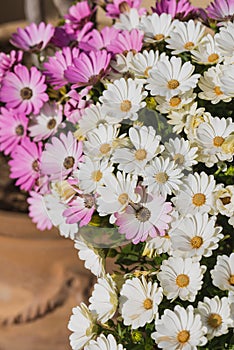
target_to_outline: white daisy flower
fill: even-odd
[[[178,137],[174,139],[169,139],[169,142],[165,142],[165,150],[162,155],[164,157],[168,157],[172,160],[174,161],[178,168],[181,168],[183,172],[183,170],[188,170],[188,171],[192,170],[192,166],[196,164],[197,164],[197,147],[191,147],[189,141],[184,139],[185,138],[178,138]]]
[[[69,338],[70,340],[70,344],[73,350],[82,350],[85,345],[95,336],[95,321],[96,321],[94,317],[90,311],[84,303],[81,303],[81,305],[74,308],[72,310],[73,313],[69,320],[68,329],[73,332],[70,336]]]
[[[234,253],[232,253],[229,257],[225,255],[219,255],[217,258],[217,262],[213,270],[211,270],[211,275],[213,284],[217,287],[222,290],[226,290],[234,292]]]
[[[184,93],[192,88],[196,87],[198,79],[201,76],[198,74],[193,74],[195,68],[189,61],[183,64],[181,58],[173,56],[170,60],[167,58],[162,61],[158,61],[155,67],[149,72],[148,85],[145,86],[150,91],[153,96],[157,95],[164,96],[169,99],[174,96]]]
[[[203,39],[198,46],[196,50],[192,50],[191,52],[192,54],[192,58],[196,63],[206,65],[210,65],[220,63],[223,59],[223,57],[220,51],[215,42],[214,37],[212,37],[210,33],[203,38]]]
[[[164,159],[163,157],[156,157],[152,160],[151,164],[146,167],[143,175],[144,179],[143,184],[148,186],[148,191],[154,193],[159,193],[166,197],[168,193],[170,195],[175,192],[179,190],[182,183],[181,178],[183,177],[183,173],[181,172],[181,168],[177,167],[176,163],[168,158]]]
[[[219,213],[228,217],[230,217],[234,215],[234,185],[229,185],[225,187],[224,188],[222,183],[222,187],[218,189],[214,193],[214,206],[212,209],[212,213],[216,214],[217,215]]]
[[[199,263],[190,258],[173,257],[169,257],[169,259],[163,261],[161,266],[160,271],[157,276],[161,286],[162,286],[164,295],[170,300],[174,300],[178,297],[182,300],[187,300],[194,303],[198,291],[202,288],[203,281],[202,280],[207,267],[203,265],[201,267]]]
[[[234,98],[234,89],[233,85],[234,77],[234,65],[224,65],[222,71],[222,76],[221,74],[220,79],[221,83],[220,86],[223,92],[227,95],[233,98]]]
[[[103,93],[99,100],[102,102],[107,113],[117,121],[115,122],[120,122],[121,120],[129,118],[132,120],[137,120],[137,112],[142,108],[146,106],[146,102],[142,102],[147,95],[147,91],[142,91],[142,85],[136,82],[130,78],[126,81],[123,77],[119,80],[115,80],[113,84],[112,83],[108,84],[107,89]]]
[[[181,133],[183,130],[185,126],[187,117],[187,113],[184,108],[177,110],[173,110],[169,112],[170,113],[166,116],[168,119],[168,124],[172,125],[173,127],[173,132],[177,134]]]
[[[144,41],[150,43],[160,42],[164,40],[169,36],[173,28],[172,18],[170,14],[163,13],[159,16],[156,12],[151,15],[142,17],[140,25],[140,30],[141,28],[144,32]]]
[[[173,111],[178,111],[182,109],[185,106],[189,104],[196,98],[197,94],[193,93],[193,89],[192,89],[187,92],[186,93],[174,96],[169,99],[166,98],[161,96],[156,96],[156,101],[158,105],[156,106],[156,110],[157,110],[161,113],[165,114],[169,113]]]
[[[202,91],[198,94],[199,98],[206,100],[211,101],[212,104],[216,104],[220,102],[220,101],[229,102],[231,101],[231,97],[230,97],[224,93],[221,89],[221,84],[220,78],[222,75],[222,71],[220,65],[217,65],[217,66],[209,68],[208,71],[204,72],[204,76],[201,76],[201,77],[198,84],[199,86]]]
[[[143,327],[146,323],[150,323],[153,319],[158,317],[158,306],[161,302],[163,298],[162,288],[158,286],[157,282],[153,282],[151,281],[147,282],[144,276],[142,276],[141,279],[137,278],[129,279],[124,283],[120,292],[120,312],[123,318],[125,326],[131,325],[132,329],[136,329],[140,327]]]
[[[230,136],[234,131],[234,122],[232,122],[232,118],[226,118],[210,117],[209,122],[205,122],[199,125],[196,131],[196,135],[194,139],[196,143],[200,148],[198,160],[203,162],[209,167],[213,166],[216,163],[220,161],[232,161],[233,157],[233,153],[224,153],[222,149],[223,144],[229,135]]]
[[[109,274],[108,274],[103,277],[98,279],[98,282],[94,285],[94,289],[91,296],[89,300],[90,303],[89,308],[92,312],[92,313],[96,315],[98,322],[105,323],[114,316],[118,306],[117,288],[115,283]]]
[[[228,329],[232,324],[232,320],[230,316],[230,306],[228,300],[228,298],[224,297],[221,300],[217,295],[211,299],[207,297],[204,298],[203,302],[199,301],[196,313],[200,315],[203,324],[207,329],[207,333],[206,335],[208,340],[211,340],[212,338],[220,336],[224,334],[228,333]]]
[[[105,158],[109,158],[113,151],[115,142],[117,138],[119,132],[119,128],[115,125],[108,125],[100,124],[97,128],[87,133],[86,138],[86,142],[85,140],[83,144],[84,148],[84,153],[91,158],[96,159],[94,160]]]
[[[191,19],[187,22],[176,21],[174,22],[175,26],[173,30],[170,34],[170,37],[166,39],[167,44],[168,42],[167,48],[171,49],[172,51],[173,49],[172,54],[176,55],[181,53],[184,52],[193,50],[197,47],[201,40],[204,35],[205,30],[205,26],[204,26],[199,22],[195,23],[195,21]]]
[[[119,22],[116,22],[114,25],[115,28],[121,30],[126,30],[130,31],[133,29],[138,29],[140,24],[140,20],[141,18],[137,9],[133,8],[131,8],[129,12],[125,13],[121,13],[119,17]]]
[[[224,56],[228,56],[230,57],[234,55],[234,48],[233,44],[234,40],[234,23],[232,22],[227,22],[225,26],[221,27],[219,33],[215,34],[215,41],[217,46],[219,50]]]
[[[130,69],[130,64],[134,56],[133,52],[128,50],[127,54],[116,54],[114,58],[111,60],[110,65],[112,68],[106,78],[111,81],[119,80],[123,77],[127,79],[127,78],[131,78],[133,79],[135,78],[134,74]]]
[[[106,336],[102,334],[95,340],[91,340],[88,345],[87,344],[84,348],[84,350],[126,350],[123,346],[122,344],[117,344],[117,343],[113,335],[111,334],[109,334],[106,338]]]
[[[104,261],[100,250],[96,249],[91,245],[90,245],[86,242],[80,239],[76,239],[74,247],[78,250],[78,255],[80,260],[85,261],[85,268],[91,271],[95,276],[100,277],[104,275],[105,273],[104,265]]]
[[[98,196],[96,201],[98,206],[97,210],[100,216],[105,216],[109,214],[119,213],[123,212],[129,203],[130,202],[137,203],[140,199],[139,195],[135,191],[137,184],[137,176],[131,176],[130,174],[126,174],[118,171],[116,175],[112,174],[108,176],[104,176],[104,187],[99,187],[98,192],[99,196]]]
[[[126,172],[127,173],[134,173],[138,175],[143,173],[146,165],[149,161],[153,159],[157,154],[162,152],[164,146],[160,146],[161,136],[157,135],[155,130],[152,126],[146,127],[145,125],[141,127],[131,127],[129,130],[129,137],[132,144],[129,148],[119,148],[115,150],[112,158],[112,162],[119,164],[118,169]]]
[[[213,175],[207,175],[204,171],[200,174],[197,173],[193,174],[189,174],[187,177],[183,179],[183,183],[180,187],[180,191],[178,193],[176,197],[172,198],[172,201],[176,207],[177,210],[182,214],[187,214],[189,213],[194,214],[198,212],[203,213],[209,213],[209,212],[213,206],[213,193],[216,189],[216,183]]]
[[[175,349],[186,350],[197,350],[197,346],[204,346],[207,342],[207,338],[205,337],[206,329],[202,324],[200,315],[195,314],[193,306],[189,305],[186,309],[176,304],[174,311],[167,309],[164,312],[164,313],[160,319],[156,321],[156,332],[152,333],[152,337],[155,341],[158,347],[162,349],[175,350]]]
[[[216,217],[214,216],[210,218],[207,213],[201,214],[202,213],[197,213],[193,215],[189,215],[174,223],[172,223],[172,229],[170,230],[170,234],[173,252],[174,256],[190,257],[194,257],[200,260],[202,256],[208,257],[212,255],[212,251],[218,248],[218,244],[220,240],[224,237],[221,233],[223,227],[215,226],[216,221]]]
[[[187,135],[188,139],[191,141],[193,141],[196,134],[196,129],[197,131],[198,126],[204,122],[209,122],[211,115],[210,113],[205,111],[205,108],[197,108],[197,102],[194,102],[193,104],[189,106],[189,105],[185,107],[185,114],[186,122],[185,120],[184,130]]]
[[[104,174],[107,175],[108,173],[112,173],[113,169],[114,169],[108,161],[109,160],[94,160],[87,156],[85,156],[83,162],[79,164],[79,169],[75,172],[73,173],[74,177],[77,177],[79,182],[79,187],[85,194],[95,192],[97,191],[98,187],[103,185],[103,180]]]

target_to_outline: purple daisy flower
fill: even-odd
[[[218,21],[224,21],[233,20],[234,18],[234,0],[214,0],[206,9],[208,17]]]
[[[67,33],[66,28],[63,26],[59,27],[56,27],[54,33],[53,37],[52,37],[50,42],[54,45],[60,48],[67,47],[74,41],[76,40],[76,35]]]
[[[120,31],[113,27],[104,27],[100,32],[96,29],[94,29],[84,37],[82,41],[79,45],[79,47],[85,51],[96,51],[104,49],[108,49],[107,48],[111,43],[115,41],[117,37],[119,32]]]
[[[14,72],[8,72],[4,78],[2,82],[2,86],[0,90],[0,97],[1,101],[6,103],[6,107],[9,109],[14,109],[19,113],[23,113],[28,114],[33,113],[38,114],[41,108],[46,101],[48,101],[48,96],[45,92],[47,86],[44,84],[45,78],[34,66],[29,70],[23,65],[20,64],[14,67]]]
[[[42,231],[48,229],[46,230],[50,230],[53,226],[52,222],[50,219],[45,203],[45,198],[42,194],[32,191],[31,190],[30,195],[30,196],[27,201],[28,201],[29,205],[29,216],[36,225],[38,229]]]
[[[142,47],[143,43],[144,33],[141,31],[137,29],[130,30],[132,31],[125,30],[119,33],[115,41],[109,45],[107,49],[111,52],[115,54],[123,53],[124,54],[130,51],[134,53],[136,53],[140,51]]]
[[[85,24],[90,20],[95,10],[92,10],[89,5],[88,1],[82,1],[70,7],[69,12],[68,14],[64,16],[64,17],[66,21],[65,26],[67,33],[76,33],[76,31],[82,29]]]
[[[23,57],[23,53],[22,51],[18,51],[12,50],[9,54],[3,53],[5,52],[0,52],[0,82],[5,75],[7,71],[8,71],[16,64],[21,62]]]
[[[74,66],[70,66],[65,72],[65,78],[72,83],[76,83],[71,87],[73,88],[91,85],[95,85],[101,78],[105,76],[108,70],[109,65],[111,57],[111,55],[104,50],[100,51],[91,51],[90,53],[86,53],[82,52],[73,62]]]
[[[67,218],[66,221],[68,224],[79,223],[79,227],[85,226],[91,221],[93,213],[94,213],[95,209],[95,200],[93,196],[89,194],[84,194],[84,195],[76,197],[76,198],[72,200],[69,204],[69,208],[64,211],[63,215]]]
[[[47,77],[47,81],[52,85],[54,86],[54,89],[59,89],[61,88],[68,83],[67,79],[64,77],[64,73],[68,66],[72,66],[74,58],[78,58],[79,56],[79,49],[75,48],[65,47],[62,50],[55,53],[55,56],[51,57],[49,57],[48,62],[45,62],[44,65],[45,70],[44,73]]]
[[[189,0],[158,0],[156,3],[156,7],[151,9],[155,12],[160,15],[160,14],[165,13],[170,14],[173,18],[177,18],[181,20],[183,19],[187,20],[192,17],[196,16],[196,7],[192,6]]]
[[[54,28],[51,24],[47,24],[47,25],[43,22],[41,22],[41,23],[37,25],[34,23],[32,23],[24,29],[20,28],[17,29],[17,33],[13,33],[11,40],[10,39],[11,44],[25,51],[36,52],[38,52],[44,49],[54,34]]]
[[[0,116],[0,151],[3,151],[7,155],[13,152],[16,146],[21,143],[22,140],[26,137],[28,122],[28,118],[23,114],[18,114],[11,110],[8,110],[2,106]]]
[[[37,143],[31,142],[29,138],[25,137],[21,142],[21,144],[16,147],[15,151],[11,154],[12,158],[9,162],[10,168],[10,178],[17,179],[16,184],[18,186],[20,186],[20,189],[27,191],[31,190],[36,182],[39,178],[40,174],[40,160],[42,152],[42,143]]]
[[[134,8],[138,10],[140,16],[146,13],[146,9],[142,8],[140,8],[142,1],[143,0],[113,0],[112,3],[107,5],[106,8],[106,15],[112,18],[119,18],[120,14],[123,13],[129,12],[131,8]]]
[[[87,88],[82,89],[82,91],[78,93],[76,90],[71,90],[67,93],[70,98],[66,103],[64,107],[64,114],[67,118],[67,120],[73,124],[77,124],[77,123],[82,117],[86,108],[90,105],[90,102],[86,99],[89,91],[89,87],[85,87]]]

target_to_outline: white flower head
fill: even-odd
[[[144,41],[147,42],[151,43],[160,42],[164,40],[169,36],[173,28],[172,18],[170,14],[163,13],[159,16],[156,12],[151,15],[142,17],[140,25],[140,30],[141,28],[144,32]]]
[[[223,186],[215,191],[214,194],[214,206],[213,210],[215,214],[219,213],[228,217],[232,217],[234,214],[234,185],[229,185],[225,187],[223,187]]]
[[[178,305],[176,305],[173,311],[169,309],[165,309],[163,316],[156,323],[156,332],[152,333],[152,337],[155,341],[158,347],[162,349],[167,349],[196,350],[198,346],[204,346],[207,342],[207,338],[205,337],[206,329],[202,324],[200,315],[195,314],[193,306],[189,305],[186,309]]]
[[[216,64],[222,62],[223,58],[222,54],[217,46],[215,41],[211,34],[208,34],[207,36],[203,38],[203,39],[198,46],[196,50],[192,50],[192,58],[195,62],[199,64],[210,65]]]
[[[193,93],[193,89],[190,90],[182,94],[174,96],[169,99],[166,98],[161,96],[156,96],[156,102],[159,104],[155,107],[159,112],[165,114],[169,113],[173,111],[180,111],[185,106],[191,104],[196,97],[196,93]]]
[[[229,56],[229,57],[233,56],[234,52],[234,48],[233,44],[234,40],[234,23],[232,22],[227,22],[227,24],[225,26],[221,27],[219,33],[215,34],[215,41],[218,48],[221,53],[225,56]]]
[[[222,290],[226,290],[234,292],[234,254],[233,252],[230,256],[224,255],[219,255],[217,258],[217,262],[213,270],[211,270],[211,275],[213,284],[217,287]]]
[[[209,112],[206,112],[205,108],[201,107],[202,108],[196,108],[198,107],[197,102],[195,102],[191,105],[189,105],[185,106],[185,116],[184,114],[185,121],[184,130],[188,138],[192,143],[196,134],[196,131],[200,124],[204,123],[205,122],[209,122],[211,115]]]
[[[143,275],[141,279],[137,278],[129,279],[123,284],[120,294],[120,312],[122,315],[125,325],[131,325],[132,329],[136,329],[140,327],[143,327],[146,323],[150,323],[153,319],[158,317],[158,306],[161,302],[163,297],[162,292],[162,288],[158,287],[157,282],[147,282]]]
[[[131,8],[129,12],[123,13],[120,14],[119,18],[119,22],[116,22],[114,25],[115,28],[121,30],[126,30],[130,31],[133,29],[138,29],[140,24],[140,18],[141,18],[137,9],[133,8]]]
[[[199,263],[190,258],[173,257],[169,257],[169,259],[163,261],[161,266],[160,271],[157,276],[163,289],[164,295],[170,300],[174,300],[178,297],[182,300],[194,301],[198,292],[202,287],[203,282],[202,279],[207,267],[203,265],[201,267]]]
[[[95,340],[91,340],[88,345],[87,344],[84,348],[84,350],[126,350],[123,346],[122,344],[117,344],[116,340],[112,334],[109,334],[106,338],[106,336],[102,334]]]

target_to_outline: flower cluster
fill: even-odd
[[[94,287],[89,306],[83,303],[74,309],[68,326],[71,331],[70,342],[73,350],[176,349],[226,349],[231,343],[231,333],[234,326],[234,254],[231,246],[234,223],[234,187],[233,183],[234,129],[233,113],[234,101],[234,2],[230,0],[214,1],[205,11],[192,6],[188,0],[158,0],[151,12],[141,7],[141,0],[116,0],[94,4],[85,0],[72,5],[58,28],[44,23],[30,25],[12,35],[11,43],[19,50],[0,54],[0,150],[10,157],[10,175],[22,191],[28,191],[29,215],[40,230],[57,227],[61,235],[74,240],[79,257],[98,279]],[[93,26],[97,6],[102,6],[114,24],[99,30]],[[114,257],[117,269],[113,275],[105,273],[105,261],[107,257]],[[28,69],[24,53],[30,54],[34,63]]]

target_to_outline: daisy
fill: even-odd
[[[161,136],[157,135],[155,129],[151,126],[148,127],[144,126],[141,127],[131,127],[129,130],[129,138],[132,144],[129,148],[123,147],[115,150],[112,159],[113,162],[118,164],[118,169],[130,173],[140,174],[144,173],[145,165],[151,160],[159,153],[164,149],[160,146]]]
[[[71,316],[68,324],[68,328],[72,333],[69,338],[70,340],[70,344],[73,350],[82,350],[84,346],[88,344],[91,339],[96,335],[95,330],[95,322],[96,320],[91,312],[88,308],[84,303],[81,303],[81,305],[76,307],[72,309],[72,316]]]
[[[170,14],[162,13],[164,14],[158,15],[157,13],[153,13],[152,15],[142,17],[140,25],[140,29],[144,31],[144,41],[150,43],[158,43],[165,40],[166,38],[170,36],[171,33],[173,28],[172,18]]]
[[[183,110],[183,109],[186,105],[190,105],[196,97],[196,93],[193,93],[193,89],[190,89],[190,90],[182,94],[176,95],[168,99],[164,97],[160,96],[156,96],[156,100],[157,104],[156,108],[160,113],[167,114],[174,111],[178,111]]]
[[[89,99],[90,99],[89,93],[90,89],[90,87],[85,87],[79,92],[78,93],[75,89],[71,89],[67,94],[68,99],[65,104],[64,107],[64,114],[69,122],[76,125],[82,117],[85,111],[90,105]]]
[[[214,0],[206,9],[208,16],[213,19],[219,21],[224,21],[233,20],[234,16],[234,4],[232,0]]]
[[[170,231],[170,235],[172,246],[173,251],[174,249],[173,255],[177,256],[188,257],[195,257],[200,260],[202,256],[208,257],[212,255],[212,251],[218,248],[218,244],[220,240],[224,237],[220,232],[222,231],[222,227],[216,226],[216,217],[212,216],[210,219],[207,213],[201,214],[202,213],[197,213],[193,215],[188,215],[180,220],[172,224],[172,228]]]
[[[173,30],[170,34],[170,37],[166,39],[167,44],[168,42],[167,48],[171,49],[172,51],[173,49],[172,54],[176,55],[181,53],[184,52],[189,52],[197,47],[204,35],[205,30],[205,26],[204,26],[199,22],[195,23],[194,20],[190,20],[187,22],[181,22],[177,21],[175,22],[175,26]]]
[[[101,30],[93,29],[87,33],[79,44],[79,48],[80,48],[86,52],[93,51],[97,51],[105,49],[107,50],[107,48],[111,43],[112,41],[116,40],[117,36],[119,32],[120,31],[113,27],[104,26]]]
[[[123,121],[121,120],[129,118],[132,120],[137,120],[137,112],[142,108],[146,106],[146,103],[143,101],[147,95],[147,91],[142,91],[142,85],[137,83],[130,78],[126,80],[123,77],[119,80],[115,80],[113,84],[108,84],[107,89],[108,90],[104,90],[103,95],[98,99],[103,105],[104,109],[108,115],[118,122]]]
[[[16,113],[12,110],[9,110],[3,107],[2,106],[0,114],[0,151],[3,151],[7,155],[13,152],[17,145],[21,143],[22,140],[26,137],[28,122],[28,118],[23,114]]]
[[[227,296],[220,299],[217,295],[211,299],[207,297],[204,298],[203,302],[199,301],[196,313],[200,315],[203,324],[207,329],[207,334],[206,334],[208,341],[214,338],[222,335],[228,333],[228,329],[232,324],[232,320],[230,316],[230,307]]]
[[[168,158],[159,157],[155,157],[152,161],[150,165],[145,168],[143,177],[144,177],[143,185],[148,185],[148,191],[154,193],[159,193],[163,196],[167,197],[167,194],[171,195],[174,192],[179,190],[182,183],[181,178],[183,177],[183,173],[181,172],[181,168],[177,167],[176,163]]]
[[[125,30],[121,31],[116,38],[114,42],[110,43],[110,45],[108,45],[107,50],[114,54],[119,54],[124,53],[122,54],[127,54],[127,52],[132,51],[134,54],[140,51],[142,47],[144,34],[143,32],[137,29],[132,29],[131,31]]]
[[[156,321],[156,332],[152,333],[152,337],[155,341],[158,347],[162,349],[167,349],[196,350],[198,346],[202,346],[207,343],[207,339],[205,336],[206,332],[206,328],[202,324],[200,315],[194,313],[194,309],[192,305],[190,305],[185,309],[177,304],[173,311],[169,309],[165,309],[164,313],[160,319]]]
[[[145,324],[150,323],[153,319],[158,317],[158,306],[161,302],[163,298],[162,288],[158,287],[157,282],[153,282],[151,281],[147,282],[144,276],[142,276],[141,279],[137,278],[129,279],[124,283],[120,292],[120,312],[123,318],[124,325],[128,326],[130,325],[132,329],[137,329],[144,326]]]
[[[134,74],[136,78],[141,79],[145,79],[149,77],[149,71],[155,66],[158,61],[158,60],[162,60],[166,57],[164,53],[159,56],[159,51],[149,50],[151,51],[144,50],[143,52],[138,53],[132,57],[129,63],[129,67]]]
[[[168,120],[168,124],[173,126],[173,127],[172,131],[177,134],[178,134],[182,132],[185,126],[187,114],[188,114],[185,109],[186,108],[180,108],[182,109],[174,110],[170,111],[168,115],[167,116]],[[186,105],[185,107],[187,107]]]
[[[68,12],[69,13],[64,16],[65,20],[65,27],[67,32],[70,33],[75,33],[81,29],[91,18],[93,12],[90,7],[88,1],[84,0],[86,1],[81,1],[70,7]]]
[[[30,196],[27,200],[29,204],[29,216],[36,225],[38,229],[42,231],[47,230],[45,229],[50,230],[53,226],[52,222],[48,214],[47,209],[45,205],[44,195],[41,194],[34,191],[29,192]]]
[[[47,87],[44,83],[45,79],[37,69],[38,68],[32,67],[29,71],[26,67],[19,64],[14,67],[14,72],[8,72],[2,81],[2,85],[0,91],[0,97],[1,101],[6,103],[6,107],[10,109],[11,108],[20,113],[28,114],[33,113],[38,114],[40,110],[44,103],[48,101],[49,98],[45,91]]]
[[[20,145],[17,145],[11,156],[12,159],[9,161],[10,169],[10,178],[17,179],[16,186],[20,186],[20,189],[27,191],[31,190],[40,176],[40,165],[42,150],[42,144],[40,143],[36,144],[36,143],[30,141],[30,140],[27,136],[22,140]]]
[[[205,108],[197,108],[199,103],[195,102],[191,105],[188,105],[184,107],[184,118],[185,116],[184,130],[190,142],[193,142],[194,138],[195,138],[197,129],[201,124],[205,122],[209,122],[210,118],[212,117],[210,113],[206,112]]]
[[[86,53],[82,52],[78,57],[73,59],[73,65],[68,67],[65,71],[64,76],[70,83],[74,83],[73,88],[97,84],[106,73],[109,66],[111,56],[107,51],[103,50],[101,51],[91,51],[90,53]]]
[[[223,255],[219,255],[217,258],[217,262],[213,270],[211,270],[211,275],[213,284],[217,287],[222,290],[234,291],[234,253],[233,253],[229,256]]]
[[[31,119],[30,124],[28,129],[33,140],[37,142],[38,141],[46,139],[52,136],[56,133],[58,129],[61,124],[63,116],[62,111],[62,106],[58,105],[54,102],[50,103],[45,103],[41,110],[39,114],[35,116],[32,116]]]
[[[140,24],[140,16],[138,11],[134,8],[131,8],[129,12],[120,14],[119,21],[114,24],[114,27],[119,30],[127,30],[131,31],[133,29],[138,29]]]
[[[109,334],[106,338],[106,336],[102,334],[95,340],[91,340],[88,345],[85,346],[84,349],[85,350],[126,350],[123,346],[122,344],[117,344],[117,343],[113,335],[111,334]]]
[[[212,104],[216,104],[220,102],[220,101],[229,102],[231,101],[231,97],[225,94],[221,89],[221,84],[220,78],[221,78],[223,74],[220,65],[216,65],[215,67],[212,67],[207,70],[209,71],[204,72],[204,76],[201,76],[198,85],[202,92],[199,93],[198,96],[201,99],[211,101]]]
[[[94,289],[92,295],[89,299],[90,304],[89,307],[93,314],[96,314],[97,320],[104,324],[113,317],[117,309],[118,305],[117,287],[115,283],[109,274],[108,274],[102,278],[98,278],[98,282],[94,285]]]
[[[107,176],[107,175],[112,173],[113,169],[112,165],[105,159],[100,161],[101,160],[94,160],[87,156],[85,156],[82,163],[79,164],[79,170],[73,175],[78,177],[79,183],[79,188],[86,194],[90,194],[94,192],[94,193],[98,190],[99,186],[102,186],[104,182],[104,175]]]
[[[213,175],[207,175],[204,171],[200,174],[196,173],[190,174],[185,178],[183,179],[183,183],[180,187],[180,191],[178,192],[177,196],[172,199],[172,201],[176,207],[177,210],[182,214],[187,214],[189,213],[194,214],[198,212],[203,213],[209,213],[213,205],[213,193],[216,189],[216,183]]]
[[[234,65],[226,65],[222,70],[222,74],[220,77],[221,85],[220,87],[225,94],[230,97],[234,98],[234,90],[233,86],[234,72]]]
[[[165,142],[165,151],[162,153],[163,157],[168,157],[172,160],[174,161],[178,168],[179,168],[183,171],[184,170],[191,171],[193,165],[197,164],[197,152],[198,148],[196,147],[191,147],[189,141],[182,138],[181,139],[177,137],[177,138],[173,139],[169,138],[169,142]]]
[[[69,224],[78,223],[80,227],[88,225],[92,218],[92,216],[95,210],[95,200],[93,196],[89,195],[79,195],[81,196],[77,196],[68,203],[68,208],[63,212],[63,216],[66,217],[66,222]]]
[[[234,48],[233,44],[234,38],[234,23],[232,22],[227,22],[227,23],[223,28],[222,26],[217,34],[215,34],[215,39],[216,45],[219,51],[225,56],[227,56],[232,57],[234,53]]]
[[[140,8],[142,0],[113,0],[112,3],[108,3],[106,7],[106,14],[108,17],[115,18],[119,18],[120,14],[123,13],[127,13],[129,12],[131,8],[136,8],[139,12],[140,15],[144,13],[145,13],[146,10],[142,8]]]
[[[202,280],[207,267],[203,265],[201,267],[199,263],[190,258],[170,257],[169,256],[168,260],[163,260],[160,270],[157,276],[163,289],[164,295],[170,300],[174,300],[178,297],[182,300],[187,300],[194,303],[198,291],[202,288],[203,281]]]
[[[223,60],[223,57],[217,45],[214,38],[211,34],[207,34],[200,43],[196,49],[191,51],[192,55],[192,58],[196,63],[206,65],[211,65],[219,63]]]
[[[230,217],[234,215],[234,185],[229,185],[225,187],[224,188],[222,183],[222,187],[218,189],[214,192],[214,207],[212,208],[215,214],[219,213],[228,217]]]
[[[13,33],[11,40],[10,39],[11,44],[25,51],[35,52],[36,53],[42,51],[40,50],[44,50],[47,45],[52,37],[54,33],[54,27],[50,24],[46,24],[42,22],[38,24],[32,23],[24,29],[20,28],[17,29],[17,33]]]
[[[104,262],[104,260],[101,254],[101,250],[96,249],[91,245],[90,245],[86,242],[80,239],[76,239],[74,247],[78,250],[78,253],[79,259],[85,261],[85,268],[91,271],[95,276],[100,277],[105,275]]]
[[[143,255],[150,257],[156,256],[161,254],[166,253],[170,256],[172,255],[172,249],[170,236],[167,232],[164,236],[156,236],[155,238],[149,239],[146,243]]]
[[[143,189],[138,188],[138,192],[141,196],[141,202],[136,204],[132,203],[128,205],[124,213],[115,213],[116,219],[115,224],[120,227],[118,229],[120,234],[125,234],[127,240],[131,240],[134,244],[138,244],[140,241],[143,242],[150,236],[152,238],[158,235],[165,235],[165,230],[169,228],[168,224],[172,219],[169,214],[172,210],[171,202],[165,202],[165,199],[161,195],[155,194],[153,195],[145,193]]]
[[[72,133],[68,131],[68,135],[60,134],[60,138],[53,136],[50,143],[46,143],[45,148],[42,154],[41,165],[42,174],[50,175],[51,179],[56,180],[61,180],[70,174],[76,169],[79,163],[82,159],[82,142],[77,142]]]
[[[79,56],[79,51],[76,47],[72,48],[68,47],[65,47],[60,51],[55,52],[54,56],[48,58],[48,62],[43,63],[44,73],[47,78],[47,80],[54,88],[56,90],[61,88],[68,83],[68,82],[64,75],[65,72],[68,67],[73,65],[73,60]]]
[[[173,18],[186,19],[190,16],[194,15],[195,10],[194,6],[192,6],[189,0],[162,0],[156,2],[156,7],[151,9],[155,12],[159,14],[166,13],[170,14]]]
[[[200,76],[199,74],[193,74],[195,67],[189,62],[182,64],[181,58],[173,57],[169,60],[168,58],[162,61],[158,61],[154,69],[149,72],[148,85],[145,87],[150,90],[151,94],[155,96],[155,95],[164,96],[170,98],[179,94],[184,93],[195,87]]]
[[[0,83],[7,71],[11,70],[11,69],[14,65],[22,62],[23,54],[23,52],[19,50],[18,51],[12,50],[11,50],[9,54],[3,53],[5,52],[0,52]]]

